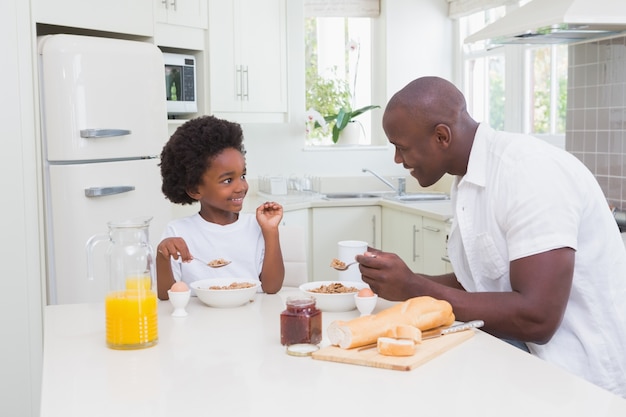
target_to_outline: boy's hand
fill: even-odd
[[[265,227],[278,227],[283,216],[283,206],[275,202],[265,202],[258,207],[256,211],[256,217],[258,222],[262,229]]]
[[[160,242],[157,248],[158,256],[163,256],[164,258],[169,260],[170,256],[176,260],[180,259],[184,262],[190,262],[193,258],[191,255],[184,239],[179,237],[171,237],[165,239]]]

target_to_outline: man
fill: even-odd
[[[383,127],[389,140],[395,147],[394,162],[403,164],[423,187],[431,186],[447,173],[455,176],[451,192],[454,218],[447,249],[455,273],[434,277],[413,273],[397,255],[372,250],[377,257],[357,256],[363,279],[380,296],[390,300],[400,300],[425,295],[450,301],[458,321],[481,319],[485,322],[484,330],[500,338],[521,342],[531,353],[626,398],[626,252],[616,224],[603,194],[593,175],[571,154],[530,136],[500,132],[473,120],[468,113],[463,95],[454,85],[438,77],[423,77],[410,83],[391,98],[383,115]]]

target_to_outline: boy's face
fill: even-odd
[[[211,161],[210,168],[206,170],[202,178],[202,182],[197,188],[196,193],[189,193],[192,197],[200,202],[203,211],[208,210],[218,212],[240,212],[242,208],[244,198],[249,188],[246,178],[246,170],[245,159],[241,152],[233,148],[227,148],[220,153]]]

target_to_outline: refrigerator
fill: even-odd
[[[149,229],[150,242],[155,251],[160,236],[170,216],[172,205],[162,195],[159,162],[160,152],[168,137],[163,57],[159,48],[150,43],[98,37],[58,34],[39,37],[38,42],[44,188],[46,243],[45,241],[47,304],[103,302],[107,289],[106,256],[107,242],[99,243],[93,251],[93,277],[89,277],[85,244],[92,235],[108,232],[107,222],[152,217]]]

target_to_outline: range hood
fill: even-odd
[[[465,43],[469,43],[486,40],[493,44],[556,44],[580,42],[622,34],[626,34],[626,0],[534,0],[518,9],[514,10],[495,22],[465,39]]]

